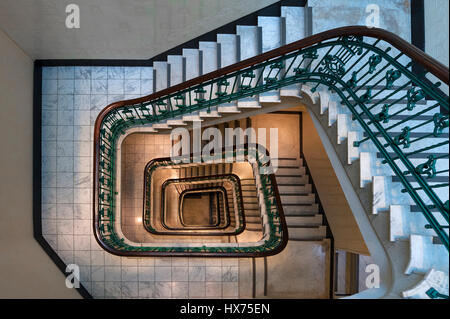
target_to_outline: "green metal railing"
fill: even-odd
[[[447,249],[449,244],[448,229],[449,211],[448,190],[448,169],[441,166],[448,158],[448,146],[449,106],[448,95],[443,95],[438,88],[442,83],[430,84],[426,77],[431,74],[439,77],[448,87],[448,69],[405,41],[384,30],[359,27],[348,27],[328,31],[296,42],[183,83],[143,98],[115,103],[104,109],[97,118],[95,134],[94,193],[94,216],[97,239],[109,245],[121,245],[114,236],[101,230],[107,217],[111,219],[114,213],[116,144],[118,137],[132,127],[149,125],[200,111],[210,112],[216,106],[235,105],[236,101],[244,98],[255,97],[259,94],[296,84],[310,85],[312,92],[324,89],[332,90],[340,97],[342,105],[367,136],[355,143],[356,147],[371,144],[381,156],[384,164],[391,169],[403,186],[403,192],[409,195],[428,222],[427,227],[433,229]],[[419,64],[425,71],[418,75],[411,71],[414,63]],[[441,215],[446,224],[439,223],[437,215]],[[419,155],[425,153],[428,157],[421,161]]]
[[[439,293],[436,289],[432,288],[431,288],[426,291],[426,295],[432,299],[449,299],[449,296],[444,294]]]

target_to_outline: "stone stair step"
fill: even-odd
[[[241,113],[241,112],[237,106],[231,105],[221,105],[223,106],[218,106],[217,109],[218,113],[229,114]]]
[[[260,27],[255,26],[241,25],[237,25],[236,29],[236,33],[239,37],[240,44],[239,42],[238,60],[241,61],[253,57],[262,53],[262,31]],[[258,96],[238,100],[238,106],[244,105],[248,107],[253,105],[255,106],[259,106]],[[252,80],[252,83],[256,82],[257,76]]]
[[[319,214],[315,214],[317,215],[307,216],[286,216],[286,222],[288,226],[288,227],[303,226],[321,226],[323,223],[323,216]]]
[[[183,57],[185,58],[186,68],[186,80],[189,80],[197,77],[201,75],[201,67],[200,62],[201,58],[201,54],[200,50],[196,49],[187,48],[182,50]]]
[[[319,211],[318,204],[311,204],[313,205],[297,206],[283,206],[283,210],[286,216],[298,216],[315,214],[319,213]]]
[[[157,92],[169,87],[170,85],[170,80],[168,63],[166,62],[158,61],[153,63],[154,76],[153,84],[154,88],[154,92]]]
[[[305,185],[309,183],[309,176],[305,176],[276,176],[276,180],[278,185],[281,186],[290,185],[288,186],[297,185]]]
[[[305,204],[311,204],[315,203],[315,194],[299,195],[294,194],[296,195],[281,195],[281,201],[284,207],[286,205]]]
[[[424,215],[420,212],[411,212],[410,206],[395,205],[391,205],[389,213],[390,217],[390,226],[389,230],[390,234],[390,241],[403,240],[409,240],[410,235],[435,236],[434,230],[425,228],[425,226],[429,224]],[[442,216],[442,215],[438,213],[434,213],[435,217],[440,224],[448,226],[448,224]]]
[[[278,48],[284,44],[283,35],[282,29],[284,28],[284,18],[269,16],[258,16],[258,25],[261,29],[262,53]],[[266,102],[280,102],[280,93],[277,89],[277,91],[273,91],[265,92],[259,95],[259,101],[263,103]],[[278,78],[280,77],[281,71],[275,69],[271,71],[268,69],[264,71],[263,77],[263,81],[266,82],[265,79],[267,77],[274,78],[279,72]]]
[[[256,197],[254,201],[253,199],[251,202],[244,201],[243,206],[244,204],[244,209],[254,209],[259,210],[259,205],[256,200]]]
[[[304,167],[288,168],[282,167],[278,167],[276,174],[277,178],[279,176],[302,176],[306,174],[306,168]]]
[[[172,86],[176,85],[185,81],[185,69],[186,65],[184,56],[179,55],[168,55],[167,60],[169,67],[170,86]]]
[[[404,273],[408,275],[412,273],[425,274],[429,269],[433,268],[441,271],[448,272],[449,266],[449,262],[448,253],[444,245],[438,245],[433,243],[433,236],[410,235],[410,259],[405,271]]]
[[[292,167],[293,168],[297,168],[303,166],[303,161],[302,159],[294,158],[271,158],[271,160],[272,164],[277,166],[279,168],[288,168]]]
[[[262,225],[261,224],[261,217],[259,216],[248,216],[246,213],[245,220],[246,224]]]
[[[325,238],[326,238],[326,226],[319,226],[315,227],[297,227],[293,228],[289,227],[288,231],[289,235],[289,239],[294,240],[321,240]]]
[[[308,185],[300,186],[282,186],[278,185],[280,196],[294,194],[299,195],[310,194],[312,191],[312,185],[310,184],[306,184]]]

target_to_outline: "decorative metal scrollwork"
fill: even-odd
[[[277,62],[275,63],[274,63],[270,65],[270,69],[283,69],[285,66],[283,62]]]
[[[421,175],[427,175],[428,178],[432,178],[436,176],[436,164],[437,160],[435,156],[434,155],[430,155],[429,157],[428,155],[428,160],[426,162],[419,165],[415,168],[416,172]]]
[[[414,108],[417,102],[421,100],[425,97],[424,93],[422,89],[416,90],[415,86],[407,91],[407,109],[408,111],[412,111]]]
[[[305,52],[307,53],[303,54],[303,58],[306,59],[310,59],[314,60],[318,58],[320,56],[317,54],[317,50],[313,50],[309,52]]]
[[[187,107],[185,103],[185,99],[183,95],[177,95],[174,99],[176,100],[176,104],[175,106],[179,109],[183,109]]]
[[[303,68],[299,66],[299,67],[294,68],[293,71],[295,72],[296,76],[301,76],[303,74],[307,73],[308,69],[307,68]]]
[[[382,57],[379,55],[372,55],[369,59],[369,71],[367,71],[371,74],[376,70],[376,66],[382,61]]]
[[[325,70],[334,75],[338,77],[341,77],[345,72],[345,65],[343,61],[341,59],[334,55],[327,55],[321,63],[324,67],[319,68],[319,72],[320,70],[321,72]]]
[[[411,127],[407,126],[405,127],[404,127],[401,133],[402,134],[397,135],[394,139],[395,144],[401,146],[399,145],[403,145],[404,148],[409,148],[410,146],[410,128]]]
[[[203,96],[206,92],[206,90],[202,87],[200,87],[196,89],[194,91],[195,95],[196,93],[196,98],[194,98],[194,101],[200,104],[206,102],[206,100]]]
[[[354,89],[356,86],[358,81],[357,78],[357,73],[355,70],[352,74],[351,80],[350,78],[346,83],[349,87],[349,88]]]
[[[444,129],[449,127],[449,117],[448,115],[444,115],[440,113],[436,113],[433,118],[434,124],[435,125],[433,133],[434,136],[437,137],[441,135]]]
[[[125,116],[127,120],[129,120],[133,122],[133,121],[135,118],[134,113],[133,115],[133,110],[128,108],[124,108],[124,110],[122,112]]]
[[[391,89],[392,88],[395,81],[401,77],[401,72],[398,70],[391,69],[386,72],[386,87],[387,89]]]
[[[343,46],[347,51],[351,53],[352,56],[356,54],[359,55],[363,54],[362,53],[362,47],[358,45],[363,42],[363,37],[361,36],[344,36],[343,38],[342,36]],[[358,44],[356,45],[352,46],[348,45],[352,43],[352,42]]]
[[[372,91],[369,87],[369,89],[367,89],[366,93],[363,94],[360,98],[361,103],[370,103],[372,99]]]
[[[379,122],[388,123],[389,121],[389,112],[388,114],[389,107],[386,103],[382,108],[382,111],[375,116],[375,121]]]

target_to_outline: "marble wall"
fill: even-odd
[[[449,0],[425,0],[425,51],[433,57],[448,67],[449,65]]]
[[[107,253],[97,243],[92,232],[92,149],[93,125],[100,110],[112,102],[147,95],[153,91],[152,68],[148,67],[44,67],[42,78],[42,231],[45,239],[66,264],[75,263],[80,267],[81,284],[96,298],[237,298],[239,293],[239,259],[201,258],[132,258],[120,257]]]
[[[379,17],[380,27],[396,34],[409,41],[411,38],[411,5],[410,0],[360,0],[356,1],[352,0],[308,0],[308,6],[312,8],[312,19],[313,23],[312,30],[312,34],[318,33],[342,26],[361,25],[366,25],[366,20],[370,13],[365,11],[368,5],[375,4],[379,6]]]
[[[425,0],[425,52],[427,53],[448,67],[449,65],[449,0]],[[444,84],[440,88],[447,94],[449,94],[449,86]],[[429,76],[430,80],[437,81],[438,79],[433,76]]]

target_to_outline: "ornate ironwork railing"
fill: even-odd
[[[266,172],[271,169],[266,149],[261,155],[258,147],[250,145],[244,145],[229,152],[223,150],[222,159],[238,159],[242,155],[246,162],[250,162],[257,177],[261,182],[261,186],[257,191],[264,200],[261,204],[261,217],[265,222],[262,226],[262,239],[257,242],[235,243],[226,244],[208,243],[200,244],[172,243],[164,245],[160,243],[150,244],[146,243],[134,244],[126,240],[116,228],[116,212],[112,205],[113,183],[102,183],[99,214],[95,218],[95,236],[105,249],[115,254],[127,256],[218,256],[226,257],[231,256],[238,257],[267,256],[279,253],[287,243],[287,229],[276,182],[274,175]],[[149,184],[153,171],[160,167],[183,167],[176,158],[163,158],[149,162],[146,167],[146,177],[145,184]],[[144,212],[145,226],[151,228],[150,210]],[[242,213],[240,216],[239,232],[245,229],[245,221]],[[147,195],[144,199],[148,208],[150,199]],[[236,205],[242,205],[242,201],[238,200]],[[113,170],[108,174],[113,178]],[[227,175],[228,179],[234,175]],[[239,196],[242,197],[239,187]],[[243,207],[238,208],[243,212]]]
[[[294,84],[309,84],[313,91],[324,88],[332,90],[341,98],[342,104],[352,115],[354,120],[367,136],[354,144],[361,147],[370,141],[382,158],[384,164],[391,169],[403,186],[403,192],[407,193],[429,223],[426,227],[433,229],[448,250],[448,228],[449,212],[447,168],[441,167],[448,157],[448,115],[449,105],[448,96],[439,90],[439,85],[448,87],[449,79],[448,68],[397,36],[385,30],[360,27],[344,27],[321,33],[290,44],[177,85],[142,98],[118,102],[107,106],[99,115],[95,124],[94,167],[94,221],[97,238],[101,244],[105,244],[104,234],[99,228],[104,217],[113,212],[115,185],[114,174],[116,143],[118,136],[130,128],[137,126],[147,126],[198,111],[210,111],[212,107],[229,105],[240,99],[279,89]],[[412,72],[413,63],[425,70],[420,75]],[[427,79],[429,75],[437,77],[441,82],[433,84]],[[417,155],[426,152],[427,158],[419,163]],[[401,134],[395,133],[400,128]]]

